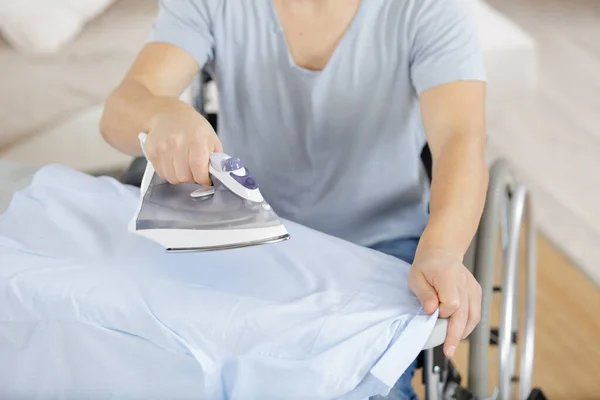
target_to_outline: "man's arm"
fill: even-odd
[[[422,118],[429,146],[432,152],[433,164],[429,222],[422,236],[418,252],[426,252],[439,250],[451,253],[462,260],[477,229],[483,208],[488,182],[488,171],[485,159],[486,132],[485,127],[485,83],[477,81],[449,83],[423,92],[420,100]]]
[[[164,43],[150,43],[144,47],[120,84],[110,95],[105,102],[105,107],[100,126],[101,133],[108,143],[122,152],[134,156],[140,155],[141,151],[137,136],[139,132],[148,132],[154,117],[159,112],[165,112],[169,104],[176,104],[178,98],[199,71],[199,66],[193,57],[185,51],[173,45]]]
[[[418,246],[410,276],[411,287],[421,301],[426,312],[430,313],[439,307],[440,318],[450,318],[445,346],[445,354],[452,357],[461,340],[469,335],[480,321],[481,311],[481,286],[463,264],[463,258],[477,229],[484,204],[488,181],[488,171],[485,161],[485,83],[477,81],[461,81],[442,85],[425,91],[420,97],[422,118],[433,159],[433,164],[429,220]]]
[[[485,145],[485,73],[482,54],[478,37],[478,25],[472,12],[472,4],[463,0],[420,0],[414,11],[414,40],[411,52],[411,80],[420,101],[422,122],[433,157],[433,170],[430,205],[430,218],[421,238],[410,275],[410,287],[419,298],[426,312],[430,313],[439,307],[440,318],[449,318],[448,332],[444,348],[446,355],[452,356],[460,341],[468,336],[479,322],[481,314],[481,286],[463,264],[463,258],[476,231],[482,210],[487,187],[488,174],[484,159]]]
[[[204,65],[214,58],[214,39],[212,35],[212,23],[210,2],[203,0],[159,0],[159,12],[153,26],[149,42],[141,51],[123,80],[106,101],[104,114],[101,121],[101,131],[106,141],[118,150],[131,155],[140,155],[140,148],[137,137],[139,132],[148,132],[157,127],[159,132],[148,143],[150,152],[155,152],[154,147],[164,146],[166,142],[161,144],[164,131],[193,130],[192,120],[196,120],[196,125],[204,123],[192,112],[192,108],[178,100],[181,94]],[[184,178],[189,177],[183,165],[175,167],[168,165],[163,168],[157,165],[166,177],[171,175],[170,181],[175,181],[173,168],[180,170],[177,174]],[[154,157],[159,165],[159,157]]]

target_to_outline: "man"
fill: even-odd
[[[240,158],[259,180],[262,192],[279,215],[322,231],[393,255],[412,264],[409,283],[428,314],[439,308],[441,317],[451,318],[444,350],[451,357],[460,341],[472,331],[480,319],[481,288],[461,262],[479,223],[487,185],[487,170],[484,159],[485,137],[485,92],[484,73],[475,24],[462,0],[162,0],[152,36],[117,89],[109,97],[101,124],[104,137],[115,148],[132,155],[140,155],[138,132],[147,132],[147,154],[160,176],[172,183],[189,182],[210,183],[207,171],[210,152],[223,151]],[[204,67],[215,73],[220,96],[219,137],[197,111],[177,99],[184,90]],[[388,398],[415,398],[411,383],[415,364],[401,378]],[[433,176],[431,188],[423,172],[419,154],[427,141],[433,156]]]

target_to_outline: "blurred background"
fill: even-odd
[[[538,275],[535,360],[533,384],[542,388],[549,399],[600,399],[600,17],[600,0],[475,0],[489,81],[488,116],[488,155],[490,160],[506,158],[532,191],[538,230]],[[104,99],[118,83],[147,37],[157,10],[156,0],[69,0],[23,1],[21,7],[10,6],[22,0],[0,0],[0,200],[6,203],[27,172],[47,163],[61,163],[91,174],[120,176],[132,160],[109,148],[101,138],[98,129]],[[461,348],[456,358],[459,368],[466,369],[466,348]],[[217,108],[218,102],[214,89],[207,99],[209,107]]]

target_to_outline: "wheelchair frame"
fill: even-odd
[[[422,351],[418,359],[418,365],[423,368],[423,382],[425,386],[426,400],[505,400],[515,398],[522,400],[545,400],[542,390],[532,388],[532,380],[535,334],[536,284],[536,230],[530,194],[525,184],[517,179],[506,159],[497,159],[490,167],[490,177],[484,209],[479,226],[464,261],[482,287],[482,320],[466,340],[469,344],[468,387],[461,386],[462,378],[452,363],[443,353],[442,345]],[[524,325],[522,330],[519,375],[517,375],[517,351],[519,320],[518,290],[519,280],[519,252],[523,223],[526,255]],[[217,130],[217,114],[205,112],[207,84],[214,84],[209,73],[203,70],[198,79],[198,90],[194,106]],[[490,346],[497,346],[499,352],[498,385],[490,394],[488,380],[489,372],[488,351]],[[122,178],[122,182],[139,186],[145,166],[145,159],[139,158],[134,160]],[[493,296],[501,292],[500,323],[498,328],[491,328],[490,318]],[[499,232],[502,251],[502,283],[498,286],[494,285]],[[432,159],[429,147],[425,145],[421,157],[429,178],[432,179]],[[519,390],[516,394],[513,385],[519,382]]]
[[[442,346],[423,351],[421,362],[427,400],[457,399],[494,399],[503,400],[516,398],[520,400],[545,399],[540,389],[532,389],[532,379],[535,333],[536,267],[537,263],[535,225],[530,194],[525,185],[516,178],[506,160],[500,159],[491,164],[488,190],[484,210],[478,230],[465,258],[465,264],[471,271],[482,287],[482,310],[481,321],[467,340],[470,342],[468,376],[468,384],[466,388],[461,387],[461,377],[450,361],[443,355]],[[526,255],[524,325],[522,331],[519,375],[517,375],[517,350],[519,319],[518,293],[519,275],[519,251],[523,222]],[[490,394],[488,380],[489,372],[488,351],[490,346],[497,346],[499,354],[498,385]],[[491,329],[490,318],[493,296],[501,292],[500,317],[499,327]],[[498,286],[494,285],[497,246],[499,232],[502,246],[502,283]],[[514,385],[519,382],[519,391],[515,394]]]

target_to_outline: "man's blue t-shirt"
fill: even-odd
[[[420,114],[419,95],[431,87],[459,80],[485,80],[485,75],[476,22],[471,14],[469,0],[364,0],[326,67],[321,71],[312,71],[295,65],[272,0],[162,0],[150,41],[171,43],[189,52],[201,66],[214,71],[219,92],[219,135],[226,153],[239,158],[257,179],[263,195],[279,215],[318,230],[364,245],[369,245],[390,239],[420,236],[428,219],[429,184],[419,157],[426,140]]]

